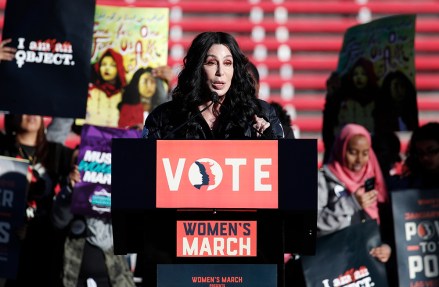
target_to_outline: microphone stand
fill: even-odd
[[[174,129],[163,138],[163,139],[167,139],[168,138],[183,127],[200,115],[206,110],[214,104],[214,103],[219,102],[218,99],[218,95],[216,92],[212,92],[211,97],[211,103],[209,104],[205,107],[192,116],[187,120]]]

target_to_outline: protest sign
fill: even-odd
[[[369,254],[371,249],[380,245],[381,243],[379,228],[375,220],[369,220],[364,223],[356,224],[317,239],[316,252],[314,256],[303,256],[302,260],[304,275],[308,287],[342,287],[365,286],[377,286],[384,287],[388,286],[385,265]]]
[[[381,18],[368,23],[354,26],[348,29],[345,34],[342,48],[340,52],[337,72],[341,79],[341,87],[338,93],[341,98],[345,97],[337,111],[337,119],[341,125],[351,122],[361,124],[373,134],[375,133],[412,130],[418,126],[418,115],[414,60],[415,56],[414,42],[415,38],[415,15],[399,15]]]
[[[110,215],[111,207],[111,146],[113,138],[140,138],[140,131],[136,130],[129,130],[88,125],[84,125],[82,129],[81,140],[78,157],[78,167],[80,174],[81,181],[75,185],[72,198],[72,212],[76,214],[80,214],[97,217]]]
[[[7,157],[0,156],[0,278],[16,278],[18,267],[21,241],[18,237],[17,230],[23,227],[25,215],[26,201],[26,197],[28,185],[27,176],[29,161]]]
[[[167,100],[167,92],[163,80],[153,77],[152,69],[156,67],[166,65],[168,53],[169,8],[140,8],[97,5],[96,9],[91,58],[91,75],[85,120],[77,120],[78,125],[84,123],[94,125],[113,127],[128,127],[144,122],[144,112],[148,112],[158,104]]]
[[[0,85],[2,89],[0,96],[0,110],[17,114],[35,114],[48,116],[69,117],[84,117],[87,97],[88,84],[90,79],[90,63],[95,5],[95,1],[81,0],[76,1],[64,0],[31,1],[21,0],[15,0],[6,2],[5,17],[2,39],[12,39],[12,43],[7,45],[17,49],[14,60],[0,62]]]
[[[439,189],[424,190],[416,189],[410,189],[408,190],[402,190],[391,193],[395,235],[395,239],[399,282],[399,286],[439,286],[439,216]]]

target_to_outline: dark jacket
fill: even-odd
[[[270,128],[266,129],[262,137],[257,137],[257,131],[252,127],[253,123],[250,119],[248,123],[245,127],[239,126],[234,119],[228,116],[226,110],[219,118],[219,123],[217,128],[211,130],[201,114],[197,111],[193,111],[192,116],[183,115],[179,112],[179,108],[174,101],[167,102],[159,106],[152,111],[146,119],[142,135],[144,138],[167,139],[279,139],[284,138],[284,134],[282,126],[273,107],[263,100],[258,100],[261,107],[261,116],[270,123]]]
[[[26,223],[22,230],[25,230],[22,240],[20,240],[20,254],[17,278],[14,280],[8,280],[5,286],[32,286],[55,286],[59,281],[58,275],[60,271],[59,267],[62,261],[61,253],[63,249],[63,234],[55,231],[52,226],[49,215],[51,211],[53,199],[57,185],[63,185],[65,182],[71,167],[72,150],[60,144],[50,142],[46,145],[48,154],[44,163],[37,157],[35,164],[31,164],[32,174],[32,180],[29,186],[27,197],[27,206],[26,213],[22,216],[27,218]],[[19,157],[23,158],[18,145],[14,138],[4,137],[0,142],[0,155],[14,158]]]

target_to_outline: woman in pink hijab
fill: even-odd
[[[363,126],[355,124],[348,124],[343,127],[335,141],[328,161],[319,172],[318,180],[318,218],[317,227],[319,236],[331,233],[367,219],[379,220],[378,204],[388,201],[387,192],[383,176],[374,152],[371,147],[371,138],[369,133]],[[370,254],[382,262],[387,262],[391,254],[391,249],[389,245],[384,244],[372,249]],[[365,186],[366,180],[373,178],[374,183],[369,187]]]

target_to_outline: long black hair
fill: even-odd
[[[412,134],[409,143],[406,155],[407,155],[405,163],[408,168],[409,172],[414,175],[427,173],[420,163],[419,159],[419,155],[417,151],[416,144],[421,141],[426,141],[430,140],[439,143],[439,122],[429,122],[415,129]]]
[[[403,72],[399,71],[393,71],[386,75],[383,81],[382,86],[382,94],[377,102],[380,106],[384,113],[391,111],[395,112],[395,108],[393,102],[391,89],[393,80],[397,80],[403,85],[405,93],[401,103],[400,102],[402,108],[400,116],[401,116],[407,126],[407,130],[412,130],[419,126],[419,122],[418,118],[417,97],[417,92],[415,87],[412,82]]]
[[[184,65],[182,70],[178,76],[178,83],[173,91],[172,96],[173,100],[181,107],[181,112],[188,116],[195,111],[198,106],[209,101],[211,93],[206,84],[207,79],[203,68],[207,55],[208,50],[215,44],[225,45],[230,51],[233,58],[233,65],[234,71],[231,85],[224,100],[222,109],[227,109],[227,112],[221,114],[227,114],[235,120],[241,127],[245,127],[248,122],[255,114],[258,115],[261,109],[257,100],[255,86],[254,82],[246,67],[248,59],[244,54],[233,36],[227,33],[221,32],[203,32],[195,37],[184,59]]]
[[[142,67],[137,70],[133,75],[129,84],[126,86],[122,95],[122,100],[118,107],[122,104],[129,104],[133,105],[141,102],[141,97],[138,86],[139,86],[140,77],[145,73],[149,73],[152,74],[153,68],[151,67]],[[159,78],[154,77],[156,84],[156,88],[154,93],[151,98],[151,109],[150,111],[160,104],[165,102],[169,100],[168,97],[167,92],[165,88],[163,80]]]
[[[4,117],[5,131],[7,138],[10,142],[10,144],[17,145],[16,138],[17,134],[24,132],[21,127],[22,120],[24,115],[18,114],[6,114]],[[37,133],[37,136],[35,144],[35,155],[39,162],[46,166],[48,158],[48,142],[46,136],[44,123],[42,115],[41,117],[41,125]]]
[[[377,76],[375,72],[373,63],[369,59],[363,58],[358,58],[351,67],[347,74],[343,77],[342,82],[342,87],[345,93],[344,96],[350,98],[354,99],[362,105],[366,105],[371,102],[375,100],[379,91],[378,82]],[[367,83],[364,89],[359,90],[354,83],[354,76],[356,67],[362,67],[367,77]]]

